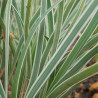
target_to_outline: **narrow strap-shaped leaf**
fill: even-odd
[[[97,44],[94,48],[89,51],[88,50],[85,54],[84,52],[83,58],[82,55],[79,59],[78,57],[78,60],[75,61],[78,61],[73,64],[72,65],[71,69],[62,77],[61,81],[62,81],[68,78],[74,74],[82,69],[88,62],[91,58],[94,58],[92,57],[98,53],[98,46]]]
[[[12,40],[9,36],[9,44],[13,55],[14,57],[15,51],[15,44],[13,40],[13,38]]]
[[[24,33],[25,37],[24,35],[24,41],[26,42],[27,39],[30,31],[29,27],[30,23],[31,15],[32,5],[32,1],[34,0],[27,0],[26,14],[25,20],[24,31],[25,35]],[[30,53],[31,51],[30,46],[27,51],[26,59],[27,63],[27,67],[26,65],[27,69],[26,67],[27,70],[26,70],[28,78],[29,77],[30,77],[31,70],[32,66],[31,56]]]
[[[49,53],[53,42],[54,34],[52,34],[45,49],[41,58],[40,68],[39,73],[40,73],[45,65],[45,63]]]
[[[66,21],[66,22],[62,27],[61,33],[60,36],[60,40],[63,35],[65,30],[68,26],[70,24],[70,20],[71,22],[73,18],[76,14],[78,10],[79,9],[75,9],[71,14]]]
[[[12,73],[15,66],[17,62],[19,55],[21,51],[21,49],[23,45],[24,38],[23,35],[20,39],[19,43],[15,52],[15,53],[12,65],[11,66],[11,70],[10,74],[11,72],[9,79],[11,78],[13,74]]]
[[[55,52],[56,51],[59,40],[59,36],[61,32],[62,23],[63,17],[64,1],[64,0],[58,5],[57,11],[57,15],[56,24],[56,30],[55,28],[54,35],[53,42],[51,50],[50,57],[52,57]],[[50,77],[49,84],[50,86],[50,83],[53,81],[54,77],[54,73],[55,73],[54,71]]]
[[[98,41],[98,33],[96,34],[95,34],[92,36],[91,37],[84,46],[83,49],[83,51],[90,49],[91,47],[95,45]]]
[[[7,0],[3,0],[2,3],[1,10],[1,14],[0,19],[1,17],[0,22],[1,26],[2,25],[1,27],[0,25],[0,38],[2,35],[2,29],[5,30],[4,24],[2,24],[1,23],[3,23],[4,15],[5,15],[5,11],[7,3]],[[3,57],[2,62],[2,68],[4,68],[5,64],[5,45],[3,40],[3,55],[2,59]],[[0,41],[0,48],[1,46],[1,39]]]
[[[82,51],[78,54],[78,56],[82,54],[84,52],[88,50],[98,43],[98,33],[96,34],[95,34],[91,36],[83,47]]]
[[[52,33],[54,28],[54,22],[53,15],[52,11],[48,14],[47,19],[48,27],[49,37]],[[51,7],[51,0],[47,0],[47,9]]]
[[[41,23],[41,21],[45,18],[46,15],[47,15],[54,7],[57,6],[62,0],[58,0],[58,1],[56,1],[56,3],[49,8],[36,23],[35,26],[31,29],[32,32],[30,32],[29,36],[28,36],[28,38],[24,46],[24,47],[20,56],[18,64],[17,64],[17,68],[15,74],[14,82],[12,87],[12,93],[14,98],[16,98],[17,90],[18,90],[19,78],[20,78],[20,73],[21,73],[21,70],[23,66],[23,62],[26,55],[26,54],[28,47],[29,47],[30,43],[31,42],[32,38],[33,37],[34,33],[35,32],[40,22]],[[38,93],[36,91],[38,91],[39,88],[43,86],[41,84],[44,83],[48,77],[47,76],[49,76],[51,73],[50,73],[50,70],[52,73],[53,70],[56,66],[54,66],[55,65],[54,63],[58,63],[57,61],[60,59],[63,53],[65,52],[65,49],[67,46],[62,48],[60,51],[61,52],[61,55],[59,57],[54,55],[54,57],[57,57],[56,59],[57,59],[56,61],[54,60],[55,61],[52,66],[54,66],[54,68],[52,67],[52,68],[49,68],[49,71],[46,70],[45,73],[44,72],[41,73],[42,75],[41,75],[42,77],[39,78],[39,79],[37,79],[37,81],[34,83],[35,86],[35,83],[39,81],[40,83],[37,83],[36,87],[37,86],[37,89],[35,91],[33,90],[34,94],[32,93],[33,95],[35,95],[35,93]],[[77,29],[75,29],[76,31],[73,31],[77,33],[76,31],[78,31],[81,28],[81,25],[83,25],[85,20],[87,20],[92,12],[92,10],[94,10],[95,7],[97,3],[97,1],[96,0],[90,3],[90,4],[85,12],[85,13],[83,13],[84,18],[83,19],[84,19],[84,21],[83,20],[81,20],[82,21],[82,24],[81,25],[77,25],[76,28],[78,28],[78,30]],[[43,77],[42,75],[47,75],[44,78],[42,78]],[[42,81],[39,81],[39,79],[42,79]],[[80,28],[78,28],[77,26],[79,26]],[[65,46],[62,44],[62,46]],[[53,58],[51,59],[51,62]],[[88,9],[90,10],[88,11]],[[86,14],[85,16],[84,14]],[[80,17],[81,19],[82,17]],[[47,74],[45,74],[47,72]],[[44,73],[44,74],[42,74],[42,73]],[[63,43],[65,42],[66,43],[65,41]],[[81,23],[80,21],[79,21]],[[74,36],[72,35],[74,37]],[[68,44],[69,45],[69,43]],[[64,50],[62,51],[62,50]],[[77,23],[76,23],[77,24]],[[75,34],[76,35],[76,34]],[[70,40],[70,39],[69,40]],[[46,66],[47,67],[47,66]],[[51,67],[51,66],[50,66]],[[48,68],[47,68],[48,69]],[[44,69],[45,70],[45,69]],[[52,70],[51,69],[52,69]],[[49,74],[50,73],[50,74]],[[47,77],[47,78],[46,78]],[[46,79],[45,79],[46,78]],[[39,84],[39,85],[38,85]],[[35,87],[34,88],[35,88]]]
[[[1,10],[0,19],[0,38],[2,36],[2,29],[4,30],[6,28],[3,28],[1,28],[5,26],[2,24],[1,26],[1,23],[3,23],[4,15],[5,14],[5,10],[7,2],[7,0],[3,0],[2,3]],[[0,47],[1,45],[1,39],[0,41]],[[4,52],[6,51],[4,51],[3,54],[6,54]],[[1,65],[6,65],[4,64],[3,64]],[[4,60],[2,61],[5,62]],[[2,57],[4,58],[4,56]]]
[[[42,56],[40,65],[40,69],[39,73],[40,73],[45,65],[45,62],[47,58],[51,48],[53,40],[54,34],[54,32],[51,36],[45,49]],[[59,64],[58,66],[60,66],[64,63],[65,59],[65,57]],[[68,52],[66,55],[68,55],[70,53]]]
[[[5,28],[6,26],[5,35],[5,88],[6,98],[7,98],[8,86],[8,69],[9,55],[9,37],[10,23],[10,12],[11,8],[12,0],[8,0],[7,3],[8,9],[7,7],[6,14],[6,23]]]
[[[62,1],[63,0],[58,0],[55,4],[50,7],[42,16],[36,23],[35,25],[31,30],[27,40],[25,44],[21,54],[19,60],[16,71],[15,76],[14,82],[12,88],[12,96],[15,98],[16,98],[16,96],[18,92],[16,91],[18,91],[18,87],[19,81],[21,70],[23,66],[23,64],[26,54],[28,48],[34,34],[34,33],[39,25],[40,22],[41,24],[41,22],[50,11]]]
[[[63,9],[64,5],[63,7],[64,3],[63,0],[58,6],[57,17],[56,24],[56,28],[54,32],[54,36],[52,48],[51,53],[51,57],[53,55],[56,50],[58,41],[59,41],[59,37],[61,30],[62,23],[63,15]]]
[[[76,36],[85,25],[88,21],[91,16],[97,5],[97,1],[95,0],[93,0],[88,6],[79,19],[75,24],[74,26],[69,33],[69,35],[64,40],[55,53],[49,61],[43,70],[34,83],[31,87],[26,97],[34,97],[36,94],[40,89],[49,77],[56,67],[60,61],[61,59],[67,51],[69,47],[70,47],[72,42],[76,37]]]
[[[18,91],[17,98],[20,98],[21,92],[22,92],[24,83],[27,82],[27,78],[25,77],[26,75],[25,69],[26,64],[26,60],[25,59],[24,64],[25,66],[23,66],[20,76],[19,84]]]
[[[74,75],[66,80],[52,91],[52,93],[49,93],[51,94],[46,97],[49,98],[56,98],[58,93],[58,96],[60,94],[65,90],[74,85],[80,82],[81,82],[89,77],[94,76],[92,75],[98,74],[98,62],[96,63],[82,71]]]
[[[81,0],[79,6],[80,6],[75,16],[76,17],[74,17],[72,22],[65,35],[66,36],[69,32],[77,20],[81,13],[83,9],[85,2],[85,0]]]
[[[72,8],[71,12],[74,10],[77,5],[78,5],[79,1],[82,1],[80,0],[76,0],[76,1]]]
[[[26,0],[21,0],[21,17],[24,22],[24,13],[25,7],[24,9],[25,1]]]
[[[73,87],[68,88],[68,90],[64,92],[64,93],[60,95],[60,98],[65,98],[69,95],[78,87],[80,83],[78,83],[72,86]]]
[[[4,18],[5,11],[7,2],[7,0],[3,0],[2,2],[1,13],[1,17]]]
[[[35,12],[36,12],[40,2],[42,1],[40,0],[33,0],[33,14],[35,14]]]
[[[6,97],[2,84],[0,79],[0,92],[1,98],[6,98]]]
[[[24,32],[25,33],[24,36],[25,34],[24,39],[24,43],[27,39],[29,34],[29,25],[30,21],[31,9],[32,0],[28,0],[27,2],[26,15],[25,19]],[[27,68],[29,69],[27,69],[29,73],[28,72],[28,76],[30,76],[31,62],[30,55],[30,47],[27,52],[27,57],[26,61],[27,59],[27,66],[28,64]],[[20,95],[17,95],[20,93],[19,90],[18,88],[17,90],[17,93],[16,92],[12,93],[12,98],[15,97],[13,98],[18,98],[16,97]],[[21,83],[22,83],[23,80],[19,79],[22,80],[18,82],[20,82],[19,84],[18,86],[17,84],[17,89],[20,84]],[[20,72],[20,74],[21,74],[21,73]],[[14,96],[14,94],[15,94],[15,95]]]
[[[5,29],[5,25],[1,16],[0,14],[0,26],[4,31]]]
[[[66,2],[65,9],[65,10],[63,18],[63,22],[66,22],[66,20],[70,13],[73,6],[76,1],[77,0],[68,0],[69,4],[68,3],[68,6]],[[71,2],[69,2],[69,1],[70,1]]]
[[[73,19],[77,12],[80,9],[80,5],[78,4],[75,9],[70,13],[69,17],[66,19],[66,22],[63,24],[63,26],[62,26],[62,33],[65,33],[66,32],[65,30],[67,25],[68,25],[68,22],[70,24],[69,22],[73,21],[71,19]],[[89,3],[87,4],[85,3],[85,6],[84,7],[86,8]],[[82,0],[77,0],[75,3],[76,3]],[[81,12],[80,13],[81,14]],[[75,5],[75,4],[74,4]],[[81,6],[82,7],[82,6]],[[79,12],[78,12],[79,13]],[[71,17],[72,17],[72,18]],[[71,18],[71,19],[70,18]]]
[[[13,6],[14,4],[14,7],[18,10],[17,4],[15,0],[13,0],[12,3]]]
[[[64,13],[71,2],[71,0],[66,1],[68,0],[64,0]],[[54,25],[56,22],[57,14],[57,10],[55,9],[56,10],[54,14]],[[64,19],[64,14],[63,17]],[[76,0],[74,0],[74,1],[75,1]],[[68,10],[69,10],[69,9],[68,8]],[[66,14],[67,14],[67,13],[66,12]]]
[[[12,41],[11,42],[11,38],[9,38],[9,43],[12,50],[14,56],[15,51],[15,47]],[[2,27],[4,34],[5,32],[5,25],[0,15],[0,26]]]
[[[98,23],[97,16],[98,18],[98,11],[97,11],[89,25],[88,25],[86,29],[82,35],[79,40],[74,47],[66,60],[62,67],[59,71],[56,77],[55,76],[55,81],[54,79],[52,86],[51,84],[51,88],[54,84],[55,86],[55,84],[67,70],[70,66],[76,57],[77,57],[78,53],[80,53],[82,49],[82,48],[86,42],[93,32],[96,27],[96,26]],[[92,25],[93,23],[93,27]]]
[[[72,64],[72,66],[70,70],[68,70],[68,72],[63,75],[59,80],[60,81],[56,81],[58,82],[53,86],[51,91],[61,83],[70,77],[74,74],[79,71],[84,67],[82,66],[85,66],[90,59],[96,54],[98,53],[98,46],[97,44],[94,48],[89,51],[85,53],[81,56],[79,56],[79,58],[74,62],[76,63]]]
[[[38,75],[40,62],[42,53],[43,45],[44,29],[45,25],[45,21],[44,19],[40,25],[40,27],[38,35],[38,40],[36,48],[35,56],[33,65],[32,72],[30,78],[30,80],[28,88],[29,90],[32,84],[33,84],[36,79],[36,78]],[[41,16],[42,16],[46,10],[46,1],[42,0],[41,1],[41,10],[40,8],[41,12],[40,10],[41,14],[40,12]]]
[[[40,13],[40,9],[38,9],[34,15],[30,22],[30,24],[29,28],[31,29],[34,24],[35,23],[38,18],[39,20]]]
[[[26,15],[25,19],[25,23],[24,27],[26,28],[24,28],[25,32],[24,30],[25,34],[25,39],[24,40],[26,41],[29,34],[29,26],[30,20],[31,10],[32,6],[31,8],[32,0],[28,0],[27,2]]]
[[[19,19],[22,26],[23,28],[24,24],[24,23],[20,15],[19,16],[19,11],[14,7],[16,6],[12,4],[12,7],[15,12],[17,15]],[[17,20],[17,19],[16,18],[16,20]]]
[[[18,29],[20,37],[21,37],[21,36],[23,33],[23,23],[21,18],[18,13],[19,13],[17,10],[16,1],[14,0],[12,0],[12,7],[14,11],[16,20],[17,22]]]

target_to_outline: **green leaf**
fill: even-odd
[[[65,74],[67,70],[71,65],[79,53],[81,52],[82,48],[88,39],[94,31],[94,30],[96,27],[96,26],[98,23],[97,16],[98,18],[98,11],[97,11],[93,18],[87,27],[85,31],[84,31],[82,35],[74,47],[65,61],[62,67],[59,71],[56,77],[55,76],[55,80],[54,80],[52,85],[51,86],[52,88],[54,84],[55,86],[55,84],[62,76],[63,74],[64,76],[64,72]],[[93,23],[93,27],[92,25]]]
[[[8,86],[8,69],[9,55],[9,34],[10,30],[9,32],[10,28],[10,12],[11,8],[12,0],[8,0],[10,1],[7,1],[7,7],[8,7],[6,11],[6,23],[5,28],[6,26],[5,35],[5,90],[6,96],[7,98]]]
[[[24,9],[25,4],[25,0],[21,0],[21,17],[24,22],[24,13],[25,9],[24,11],[25,7]]]
[[[96,74],[98,74],[98,62],[96,63],[82,71],[74,75],[66,80],[61,84],[55,88],[52,92],[53,93],[51,93],[46,97],[49,98],[53,98],[57,97],[57,95],[61,94],[61,93],[70,87],[88,78]]]
[[[7,0],[3,0],[2,3],[1,12],[1,16],[4,20],[5,9],[6,9]]]
[[[89,49],[95,45],[98,41],[98,33],[96,34],[95,34],[89,38],[89,39],[85,45],[84,44],[83,51],[85,51]]]
[[[20,16],[17,8],[16,3],[14,0],[12,0],[12,7],[14,11],[15,15],[15,16],[17,23],[17,24],[18,27],[20,38],[23,33],[23,25],[24,25],[22,20]]]
[[[70,23],[75,15],[77,13],[78,9],[75,9],[68,18],[65,23],[62,27],[61,33],[60,35],[60,39],[63,37],[65,36],[63,36],[67,28],[69,27]]]
[[[30,78],[29,85],[28,83],[28,88],[29,90],[32,84],[33,84],[37,77],[39,72],[39,67],[42,53],[43,45],[44,31],[45,24],[45,20],[43,20],[40,25],[40,28],[38,34],[38,40],[36,48],[35,56],[33,65],[32,72]],[[42,0],[41,1],[41,10],[40,8],[41,12],[40,10],[41,17],[43,15],[46,10],[46,1]]]
[[[49,39],[49,37],[48,36],[44,36],[47,42]]]
[[[66,22],[66,20],[68,17],[74,4],[76,1],[77,0],[68,0],[66,4],[65,3],[65,8],[63,9],[65,9],[63,18],[63,22]]]
[[[15,15],[17,18],[16,17],[17,23],[19,20],[22,27],[24,26],[24,23],[20,15],[19,16],[19,12],[15,6],[14,4],[13,6],[14,2],[13,4],[12,2],[12,7],[15,13]]]
[[[58,5],[57,11],[57,15],[56,24],[55,28],[56,27],[54,31],[54,37],[52,46],[50,56],[51,58],[55,52],[56,51],[59,40],[59,36],[61,32],[62,23],[63,19],[63,12],[64,4],[64,0]],[[50,77],[49,84],[53,81],[55,72],[54,71]]]
[[[14,57],[15,51],[15,44],[13,40],[13,38],[12,40],[9,36],[9,44],[13,55]]]
[[[1,16],[0,14],[0,25],[3,30],[5,30],[5,25]]]
[[[53,42],[54,34],[54,32],[50,37],[50,38],[46,47],[41,58],[40,67],[39,73],[40,73],[45,65],[46,60],[48,56]]]
[[[71,67],[59,80],[58,82],[57,80],[57,83],[53,85],[54,84],[50,85],[53,86],[51,91],[61,83],[70,77],[74,74],[81,70],[93,56],[98,53],[97,49],[98,51],[98,46],[97,44],[94,48],[89,51],[85,52],[87,53],[82,54],[82,56],[80,55],[71,66]]]
[[[0,79],[0,93],[1,97],[0,98],[6,98],[6,97],[2,84]]]
[[[13,70],[18,60],[20,52],[21,52],[23,44],[24,39],[22,35],[22,37],[20,39],[19,43],[15,52],[15,53],[12,65],[11,66],[11,70],[9,80],[11,78],[13,74],[12,75],[13,71]]]
[[[85,2],[85,0],[81,0],[79,6],[81,7],[79,7],[77,12],[74,18],[73,19],[73,20],[67,31],[65,35],[66,36],[74,25],[81,13],[83,9]]]
[[[91,2],[90,2],[89,6],[88,6],[84,12],[83,12],[81,16],[75,24],[74,26],[69,33],[70,34],[66,37],[68,38],[65,38],[57,50],[47,64],[43,70],[34,83],[31,87],[26,97],[34,97],[36,94],[40,89],[46,81],[57,66],[60,61],[64,55],[67,51],[69,47],[70,47],[72,42],[73,42],[77,35],[83,28],[88,21],[92,15],[92,14],[95,9],[97,5],[97,1],[95,0]]]
[[[48,27],[49,37],[52,33],[54,28],[54,22],[53,17],[54,19],[53,15],[53,11],[51,11],[47,16],[47,23],[48,25],[47,29]],[[47,0],[47,9],[51,7],[51,1],[49,0]]]
[[[33,16],[30,22],[30,24],[29,28],[32,28],[34,24],[36,21],[37,20],[39,19],[40,14],[40,10],[39,8]]]
[[[78,83],[74,85],[67,90],[68,91],[62,92],[64,93],[60,95],[60,98],[64,98],[71,94],[79,85],[81,83]]]
[[[38,20],[34,26],[30,31],[30,33],[24,46],[21,54],[18,62],[17,68],[15,74],[14,82],[12,86],[12,98],[15,97],[13,98],[17,98],[17,92],[18,94],[17,90],[18,92],[18,87],[20,76],[21,70],[23,66],[24,58],[25,60],[26,53],[31,41],[33,36],[34,36],[34,33],[41,22],[50,11],[62,1],[63,0],[60,0],[58,1],[45,12],[39,20]]]
[[[61,32],[62,21],[63,17],[63,9],[64,1],[62,1],[58,6],[57,17],[56,24],[56,28],[54,32],[54,36],[52,48],[51,53],[51,57],[53,55],[56,50],[58,44],[60,32]]]

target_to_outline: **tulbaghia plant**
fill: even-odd
[[[58,97],[59,98],[64,98],[68,96],[82,81],[98,73],[98,64],[97,59],[94,64],[89,67],[85,68],[84,67],[90,60],[98,54],[98,0],[16,0],[0,0],[0,98],[54,98]]]

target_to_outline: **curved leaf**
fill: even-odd
[[[34,83],[31,87],[26,97],[34,97],[46,81],[57,66],[60,61],[64,55],[67,51],[68,49],[71,45],[74,40],[79,32],[80,32],[88,21],[89,19],[92,15],[93,11],[95,12],[97,9],[96,10],[97,2],[96,0],[92,0],[94,1],[90,2],[89,6],[88,6],[79,19],[75,24],[74,26],[69,33],[69,35],[64,39],[62,43],[54,54],[45,67]]]
[[[66,80],[52,91],[52,93],[51,93],[46,97],[49,98],[56,98],[57,96],[58,95],[62,93],[63,91],[76,84],[92,76],[96,74],[98,74],[98,62],[96,63],[82,71],[74,75]]]
[[[12,98],[15,97],[13,98],[17,98],[17,96],[16,96],[18,92],[16,91],[18,91],[18,87],[19,81],[21,70],[23,66],[23,62],[25,58],[27,50],[29,46],[35,31],[36,31],[37,28],[42,21],[49,12],[63,0],[58,0],[55,4],[48,9],[36,23],[34,27],[32,28],[30,33],[24,46],[21,54],[18,62],[17,69],[16,69],[14,82],[12,88]]]
[[[0,79],[0,93],[1,97],[0,98],[6,98],[6,97],[2,84]]]

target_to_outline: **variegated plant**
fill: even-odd
[[[96,59],[96,63],[85,69],[83,68],[96,54],[98,57],[98,0],[22,0],[18,1],[14,0],[0,0],[1,3],[0,8],[1,13],[0,14],[0,98],[8,98],[9,95],[12,98],[57,98],[55,97],[63,98],[67,97],[82,81],[93,75],[98,74],[98,63]],[[9,91],[9,85],[12,88]]]

